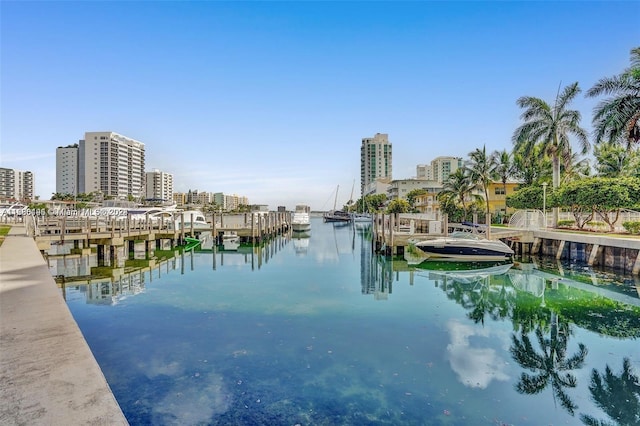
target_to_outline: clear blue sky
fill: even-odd
[[[640,2],[117,2],[37,2],[1,1],[1,52],[0,166],[35,172],[36,193],[46,200],[55,190],[55,147],[76,143],[88,131],[115,131],[145,143],[147,170],[155,168],[174,174],[175,191],[195,190],[243,194],[253,203],[292,207],[297,203],[309,203],[313,209],[332,209],[335,186],[340,185],[339,204],[347,201],[355,178],[355,199],[359,196],[361,138],[387,132],[394,149],[393,176],[398,179],[415,176],[415,166],[443,155],[463,156],[486,143],[487,151],[511,149],[511,135],[520,122],[516,99],[526,94],[553,101],[559,86],[578,81],[585,92],[601,77],[617,74],[629,65],[629,50],[640,43]],[[591,129],[591,112],[596,100],[580,98],[573,106],[582,112],[584,128]]]

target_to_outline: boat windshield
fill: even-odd
[[[479,240],[484,239],[480,236],[469,232],[459,231],[457,231],[450,234],[450,238],[462,239],[475,240]]]

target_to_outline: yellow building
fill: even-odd
[[[505,204],[506,196],[512,195],[521,184],[518,182],[508,181],[506,184],[506,194],[505,191],[505,185],[501,182],[491,182],[488,187],[488,198],[489,210],[494,217],[498,215],[504,216],[505,214],[511,214],[516,210],[512,208],[508,208],[505,213]]]

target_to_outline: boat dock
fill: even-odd
[[[587,263],[588,265],[614,268],[636,276],[640,275],[640,236],[609,236],[605,234],[590,234],[544,229],[520,229],[481,225],[486,238],[505,242],[514,250],[517,256],[541,255],[554,257],[558,260],[570,259]],[[406,214],[378,214],[374,217],[373,228],[373,248],[375,252],[391,256],[403,256],[406,248],[413,242],[442,237],[454,230],[479,231],[477,226],[466,224],[448,223],[446,218],[435,220],[418,215]]]
[[[291,212],[255,212],[241,214],[226,214],[214,213],[206,215],[206,225],[194,224],[187,218],[181,217],[181,223],[188,223],[185,227],[176,227],[174,219],[168,218],[160,218],[156,220],[142,219],[133,219],[128,216],[93,216],[89,217],[69,216],[29,216],[8,218],[4,216],[2,223],[20,223],[24,225],[27,233],[34,238],[39,251],[48,251],[54,245],[72,241],[74,246],[72,254],[86,255],[93,249],[97,252],[99,266],[121,267],[132,254],[135,242],[144,242],[146,258],[153,258],[155,250],[174,249],[185,244],[186,237],[197,238],[202,232],[210,232],[218,244],[222,244],[222,239],[225,233],[232,232],[239,236],[242,243],[259,244],[268,239],[289,231],[291,224]]]

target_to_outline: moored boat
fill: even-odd
[[[311,227],[310,220],[310,207],[304,204],[296,205],[295,211],[292,216],[292,230],[295,232],[309,232]]]
[[[174,218],[175,219],[174,224],[176,230],[185,229],[183,230],[188,230],[192,228],[195,230],[200,230],[211,229],[211,225],[207,222],[205,217],[203,213],[199,211],[195,210],[188,210],[190,211],[179,212],[175,213]]]
[[[424,257],[428,258],[439,258],[455,260],[472,261],[498,261],[508,259],[512,257],[514,252],[510,247],[501,241],[497,240],[490,240],[468,232],[454,232],[450,236],[428,240],[421,241],[414,244],[415,248],[419,250]]]

